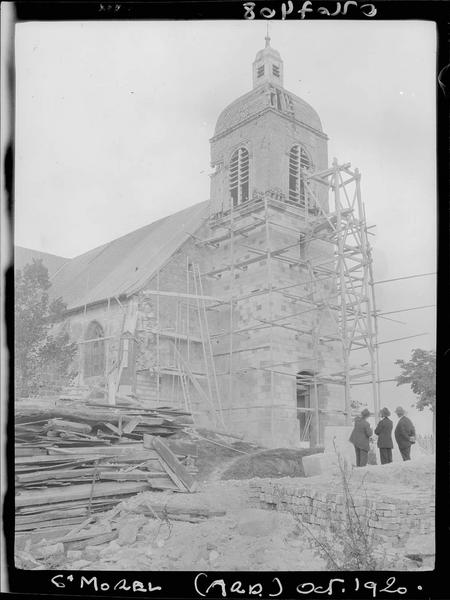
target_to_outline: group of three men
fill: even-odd
[[[368,462],[368,454],[370,446],[370,439],[372,435],[372,430],[367,420],[371,413],[367,408],[361,412],[361,416],[355,419],[354,428],[349,439],[355,448],[357,466],[366,466]],[[381,464],[392,463],[392,456],[393,442],[392,438],[393,422],[389,419],[390,413],[389,409],[383,408],[380,412],[380,420],[375,429],[374,433],[378,436],[377,443],[380,453],[380,458]],[[404,461],[410,460],[410,454],[411,446],[415,441],[415,429],[413,424],[409,418],[405,415],[405,410],[400,406],[396,408],[395,412],[399,418],[394,434],[399,450]]]

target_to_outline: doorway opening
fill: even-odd
[[[311,427],[313,412],[311,393],[311,388],[313,384],[314,372],[309,370],[302,370],[297,373],[296,378],[296,394],[297,418],[299,421],[300,441],[305,442],[311,442],[312,437],[311,432]]]

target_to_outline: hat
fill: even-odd
[[[395,409],[395,413],[398,415],[404,415],[405,413],[405,409],[404,411],[403,407],[399,406]]]
[[[362,418],[363,418],[367,417],[371,415],[370,411],[366,408],[362,410],[361,414]]]
[[[391,413],[387,407],[383,407],[380,412],[383,417],[389,417]]]

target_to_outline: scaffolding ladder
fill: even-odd
[[[188,381],[190,381],[199,395],[210,407],[211,412],[215,425],[217,425],[217,414],[212,400],[199,383],[195,375],[192,371],[188,362],[178,350],[173,342],[171,341],[178,363],[181,374],[180,380],[184,378],[184,382],[181,383],[183,390],[183,394],[185,394],[185,400],[190,402],[190,397],[188,389]]]
[[[194,290],[197,301],[197,305],[200,335],[204,359],[205,368],[208,390],[212,405],[215,407],[215,412],[218,416],[218,420],[221,426],[226,429],[224,421],[219,388],[216,372],[212,346],[204,297],[203,286],[199,265],[193,262],[192,267]]]

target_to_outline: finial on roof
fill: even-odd
[[[267,27],[265,41],[265,47],[269,47],[270,45],[270,40],[271,38],[269,36],[269,23],[267,23]]]

